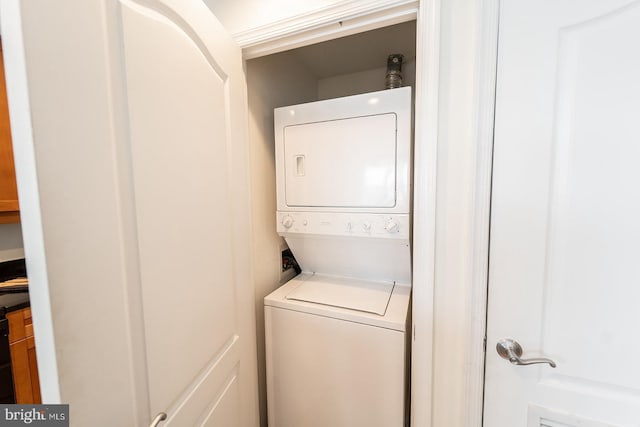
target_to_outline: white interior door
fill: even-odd
[[[252,293],[241,291],[252,286],[248,265],[240,264],[250,250],[241,221],[247,217],[246,167],[236,167],[239,160],[246,164],[246,100],[240,51],[202,2],[178,0],[137,1],[121,0],[119,5],[122,54],[130,150],[130,175],[134,199],[146,362],[149,392],[150,415],[167,412],[166,426],[248,426],[255,422],[255,354],[251,352],[255,338],[252,319]]]
[[[493,186],[484,425],[488,427],[541,426],[640,426],[640,342],[638,338],[640,289],[640,189],[640,2],[627,0],[506,0],[501,3]],[[556,369],[545,363],[526,366],[513,365],[496,354],[496,343],[505,337],[519,341],[524,351],[521,358],[546,357],[556,362]]]

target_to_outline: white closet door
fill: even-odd
[[[255,339],[251,319],[247,317],[253,300],[242,300],[239,288],[252,286],[245,273],[249,267],[240,265],[238,249],[251,250],[238,234],[241,219],[248,213],[232,211],[238,205],[235,198],[247,196],[247,189],[238,186],[246,177],[237,180],[239,171],[234,169],[232,150],[241,152],[246,143],[246,101],[240,51],[206,7],[200,1],[162,0],[141,2],[121,0],[122,69],[125,76],[129,126],[130,166],[133,187],[145,337],[146,363],[151,414],[167,412],[166,426],[247,426],[255,405],[255,355],[246,352],[253,347],[243,343]]]
[[[638,337],[640,284],[640,166],[640,2],[625,0],[508,0],[501,2],[492,208],[486,384],[484,423],[485,427],[542,426],[640,426],[640,341]],[[520,359],[547,358],[556,363],[555,369],[543,360],[531,365],[515,365],[497,355],[496,345],[507,338],[519,342],[523,350]],[[519,362],[511,353],[511,362]]]

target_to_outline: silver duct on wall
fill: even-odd
[[[402,75],[402,65],[404,57],[402,54],[390,54],[387,59],[387,68],[385,80],[385,88],[390,89],[402,87],[403,78]]]

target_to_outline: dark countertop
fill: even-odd
[[[19,293],[9,293],[0,295],[0,318],[4,317],[6,313],[22,309],[30,306],[29,293],[27,292],[23,292]]]

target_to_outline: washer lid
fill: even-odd
[[[394,287],[394,283],[386,282],[374,282],[348,278],[314,275],[306,280],[286,295],[286,299],[313,303],[371,313],[384,316]]]

